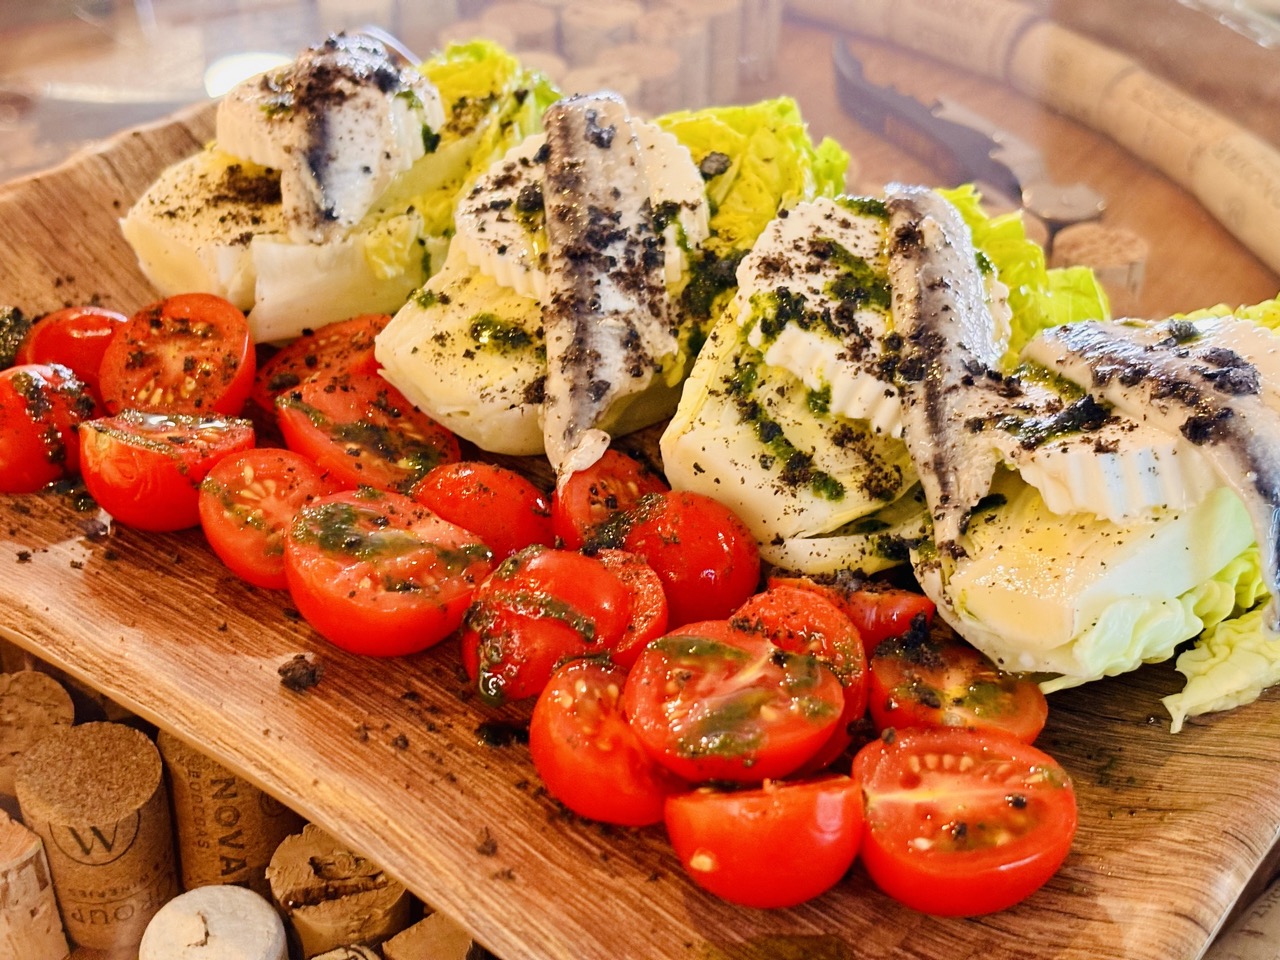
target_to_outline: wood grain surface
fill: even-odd
[[[685,879],[660,829],[616,830],[568,817],[540,788],[524,745],[494,737],[522,721],[524,710],[488,711],[466,691],[453,644],[394,661],[359,658],[330,647],[298,619],[286,596],[246,587],[217,562],[196,531],[161,536],[114,526],[104,533],[97,514],[79,514],[65,498],[52,494],[0,498],[0,633],[212,755],[383,865],[423,899],[455,918],[504,960],[669,958],[753,960],[768,958],[1042,958],[1164,960],[1198,957],[1275,844],[1280,827],[1279,696],[1226,714],[1193,720],[1172,737],[1157,699],[1180,685],[1168,664],[1055,696],[1042,744],[1070,770],[1078,789],[1082,823],[1067,863],[1043,890],[1010,911],[969,921],[921,918],[876,892],[859,866],[834,891],[797,909],[767,912],[738,909],[701,893]],[[1275,295],[1278,278],[1238,246],[1195,202],[1104,140],[990,84],[868,42],[859,46],[873,76],[926,98],[940,91],[996,115],[1025,138],[1046,146],[1055,174],[1089,181],[1108,195],[1112,221],[1139,230],[1153,245],[1143,305],[1152,315],[1224,300],[1239,304]],[[129,311],[153,297],[117,231],[115,220],[164,164],[194,150],[211,134],[210,112],[201,108],[157,127],[131,132],[56,171],[0,188],[0,299],[33,312],[91,299]],[[828,36],[811,26],[790,25],[783,40],[778,77],[745,91],[748,97],[783,89],[798,97],[816,135],[833,135],[856,155],[860,181],[932,180],[931,171],[868,135],[834,109]],[[299,694],[282,687],[276,668],[300,652],[325,665],[320,684]]]

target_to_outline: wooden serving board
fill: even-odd
[[[104,536],[95,517],[53,493],[0,499],[0,633],[208,753],[382,864],[424,900],[456,918],[504,960],[852,958],[1043,958],[1165,960],[1198,957],[1247,884],[1268,861],[1280,827],[1280,695],[1227,714],[1191,721],[1173,737],[1157,700],[1180,684],[1168,665],[1056,695],[1042,745],[1062,761],[1076,781],[1082,821],[1067,863],[1043,890],[1012,910],[977,920],[921,918],[876,892],[859,866],[834,891],[797,909],[767,912],[736,908],[701,893],[683,875],[660,829],[616,830],[568,817],[540,788],[524,745],[497,737],[522,720],[520,708],[494,714],[467,693],[452,643],[397,661],[359,658],[330,647],[299,620],[286,597],[238,582],[210,553],[197,530],[161,536],[113,526]],[[123,136],[51,173],[0,188],[0,299],[36,313],[89,298],[129,311],[153,299],[114,223],[163,165],[197,149],[212,132],[206,108]],[[1274,293],[1277,280],[1154,174],[1133,168],[1117,150],[1001,91],[868,46],[874,70],[898,64],[911,86],[931,77],[955,96],[981,96],[1006,118],[1034,117],[1041,135],[1068,144],[1076,175],[1093,159],[1102,186],[1123,184],[1194,226],[1182,246],[1217,250],[1217,263],[1188,280],[1178,241],[1155,237],[1179,256],[1155,262],[1153,304],[1168,293],[1165,277],[1184,295],[1254,301]],[[831,106],[828,37],[797,27],[784,38],[782,83],[794,83],[816,132],[865,148],[862,174],[928,180],[928,172],[869,140]],[[325,665],[320,684],[299,694],[282,687],[276,668],[300,652]],[[1134,223],[1152,214],[1125,193]]]

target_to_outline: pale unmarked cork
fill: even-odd
[[[138,949],[138,960],[288,960],[288,948],[285,928],[282,920],[271,903],[261,895],[242,887],[222,885],[194,888],[171,900],[151,919]]]

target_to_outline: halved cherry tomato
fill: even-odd
[[[838,576],[830,581],[796,577],[770,577],[769,584],[785,582],[821,593],[842,609],[858,630],[868,657],[881,640],[906,633],[917,615],[924,616],[926,624],[931,623],[935,612],[935,603],[922,594],[875,581],[849,581]]]
[[[438,464],[459,460],[460,449],[456,436],[421,412],[396,389],[376,373],[350,373],[308,381],[278,398],[278,421],[288,447],[313,460],[336,481],[348,487],[366,485],[403,494]]]
[[[766,781],[757,789],[729,791],[706,788],[671,796],[666,802],[665,825],[674,849],[689,876],[702,888],[733,903],[759,908],[790,907],[817,896],[834,886],[853,865],[863,834],[863,803],[861,786],[845,775],[834,775],[796,782]]]
[[[352,652],[376,656],[397,656],[415,653],[441,641],[458,627],[479,583],[491,571],[491,552],[470,533],[432,514],[427,508],[395,493],[364,487],[317,499],[302,507],[287,531],[285,542],[285,573],[292,600],[306,621],[332,643]]]
[[[621,639],[611,645],[610,653],[612,661],[628,669],[633,666],[640,653],[649,642],[665,633],[668,626],[668,604],[662,582],[656,572],[643,558],[623,550],[599,549],[591,554],[631,590],[632,610]]]
[[[256,362],[250,331],[244,314],[230,302],[210,293],[179,294],[148,306],[135,313],[112,338],[105,349],[100,369],[100,386],[105,409],[114,414],[127,408],[153,411],[236,416],[241,412],[252,388]]]
[[[252,393],[254,407],[274,419],[276,412],[276,398],[306,381],[338,373],[375,373],[379,367],[374,354],[376,336],[392,319],[386,314],[365,314],[328,324],[311,331],[307,331],[278,350],[258,369]]]
[[[573,659],[556,670],[534,706],[529,731],[529,747],[533,764],[551,795],[577,814],[595,820],[629,826],[642,826],[662,821],[665,798],[689,786],[656,764],[642,747],[621,713],[620,700],[627,673],[623,667],[598,658]]]
[[[666,609],[650,607],[652,597],[639,595],[635,587],[600,559],[577,553],[534,545],[518,553],[501,564],[477,592],[461,634],[463,664],[485,700],[495,704],[539,694],[560,662],[572,657],[609,652],[623,643],[634,646],[661,634]]]
[[[200,483],[199,512],[202,529],[212,549],[229,569],[247,582],[268,589],[287,589],[284,568],[284,533],[300,508],[314,499],[336,492],[338,488],[327,480],[315,464],[298,454],[284,449],[266,448],[245,451],[222,459]]]
[[[16,364],[57,363],[69,368],[97,395],[99,391],[100,369],[107,346],[128,318],[118,312],[95,306],[80,306],[60,309],[40,318],[25,335],[17,353]]]
[[[0,370],[0,492],[13,493],[33,492],[58,479],[78,472],[80,459],[79,444],[74,432],[78,424],[96,414],[96,403],[86,385],[66,366],[43,364],[25,364]]]
[[[664,480],[639,461],[617,450],[611,448],[591,467],[573,474],[554,492],[552,503],[553,530],[567,549],[579,549],[591,534],[618,514],[631,508],[643,495],[670,490]]]
[[[128,410],[116,416],[86,421],[79,426],[81,469],[88,494],[119,522],[144,530],[169,531],[195,526],[200,522],[198,504],[200,483],[221,459],[254,446],[255,434],[248,420],[174,413],[169,415]]]
[[[1076,799],[1070,778],[1057,762],[1037,749],[1004,735],[966,730],[924,729],[892,733],[865,746],[854,759],[853,778],[862,785],[867,806],[861,859],[873,881],[887,894],[909,907],[927,913],[952,916],[972,916],[1006,909],[1036,891],[1055,873],[1069,851],[1077,823]]]
[[[791,774],[809,760],[830,737],[844,709],[844,691],[834,673],[815,656],[785,652],[760,635],[737,630],[726,620],[690,624],[650,643],[638,656],[624,691],[624,710],[638,737],[654,759],[687,781],[758,782]]]
[[[511,470],[481,461],[460,461],[437,465],[409,490],[409,495],[446,519],[475,533],[491,548],[499,562],[531,544],[554,545],[549,499],[527,479]]]
[[[988,657],[958,638],[932,635],[922,623],[902,636],[888,639],[875,648],[870,660],[869,704],[872,718],[878,728],[956,727],[1002,731],[1028,744],[1036,740],[1048,717],[1048,703],[1038,684],[1029,679],[1000,670]]]
[[[608,535],[598,539],[601,545],[619,547],[642,556],[661,577],[668,600],[671,625],[726,618],[756,590],[761,570],[757,542],[740,519],[729,508],[707,496],[689,491],[669,491],[645,496],[612,523]]]
[[[844,710],[830,739],[803,769],[812,772],[822,769],[841,755],[852,740],[852,728],[862,719],[867,707],[867,664],[860,637],[852,623],[836,605],[820,594],[785,582],[778,582],[752,597],[738,609],[731,621],[735,627],[764,635],[774,644],[791,652],[812,654],[827,664],[840,680],[844,688]]]

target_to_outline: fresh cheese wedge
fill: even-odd
[[[293,63],[238,85],[218,104],[215,138],[224,152],[280,171],[282,201],[290,238],[296,242],[322,242],[341,237],[362,219],[398,174],[405,172],[426,153],[426,142],[437,134],[445,120],[437,88],[415,69],[397,64],[381,42],[359,34],[338,34],[303,52]]]
[[[1184,594],[1209,580],[1255,541],[1247,510],[1231,490],[1220,486],[1189,509],[1160,511],[1120,523],[1103,522],[1085,513],[1065,518],[1048,510],[1038,492],[1009,471],[998,471],[991,495],[970,517],[960,545],[965,549],[947,583],[947,602],[938,602],[938,612],[972,643],[1009,670],[1062,675],[1061,686],[1126,672],[1145,662],[1169,658],[1177,644],[1198,634],[1203,626]]]

